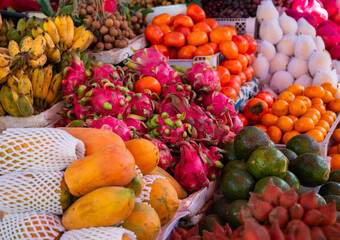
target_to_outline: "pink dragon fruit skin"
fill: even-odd
[[[212,93],[204,96],[202,99],[203,106],[212,114],[218,119],[220,119],[227,114],[227,112],[230,117],[235,117],[237,114],[235,110],[235,108],[230,98],[219,92],[214,92]]]
[[[149,137],[148,139],[159,149],[160,156],[158,166],[165,170],[172,167],[174,164],[174,160],[172,154],[171,156],[172,149],[168,148],[166,144],[159,140],[158,139]]]
[[[177,78],[173,79],[170,81],[163,85],[162,92],[162,97],[163,99],[167,97],[169,93],[170,94],[181,94],[189,99],[190,99],[193,94],[193,92],[190,85],[184,84],[183,84],[179,78],[178,76]]]
[[[119,75],[118,71],[115,69],[114,69],[112,65],[108,64],[104,64],[102,65],[97,63],[94,67],[90,68],[91,76],[91,82],[94,82],[99,84],[105,79],[109,79],[107,80],[115,85],[123,86],[123,82]]]
[[[139,116],[131,114],[129,114],[124,120],[125,124],[133,131],[139,136],[148,132],[148,128],[146,124],[145,123],[145,119],[143,120]]]
[[[131,131],[129,127],[121,120],[111,116],[108,116],[100,118],[97,120],[93,120],[91,124],[91,127],[99,129],[102,129],[109,130],[115,133],[120,136],[123,140],[125,142],[131,140]]]
[[[180,148],[181,156],[180,161],[176,165],[174,170],[174,174],[177,181],[189,192],[196,191],[208,185],[209,181],[207,177],[208,171],[208,163],[203,160],[202,159],[199,153],[199,148],[197,144],[193,142],[191,144],[187,142],[181,142]]]
[[[191,68],[187,69],[186,74],[186,78],[187,82],[191,85],[194,90],[201,93],[211,93],[215,91],[217,91],[221,88],[220,79],[219,75],[217,71],[214,71],[212,67],[211,68],[207,62],[203,63],[195,62],[192,66]]]
[[[147,118],[153,114],[155,109],[155,105],[153,101],[143,93],[137,93],[133,95],[131,101],[130,100],[131,109],[131,113],[133,114]]]

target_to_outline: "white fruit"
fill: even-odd
[[[303,75],[304,74],[308,74],[308,65],[307,61],[304,60],[299,58],[293,57],[290,61],[288,65],[288,72],[296,79]]]
[[[284,12],[280,17],[279,19],[279,23],[281,28],[283,32],[283,34],[294,33],[295,35],[296,31],[297,33],[298,25],[295,19],[289,16]]]
[[[304,88],[308,88],[307,87],[312,85],[312,83],[313,79],[311,78],[309,74],[305,74],[299,77],[299,78],[295,80],[294,84],[300,84],[304,86]]]
[[[316,31],[315,29],[308,21],[303,18],[300,18],[297,23],[298,24],[297,35],[304,34],[312,36],[314,39],[316,35]]]
[[[294,83],[294,79],[289,72],[285,71],[278,71],[273,75],[271,80],[270,83],[270,88],[272,88],[275,92],[279,93],[283,92],[286,88]]]
[[[280,42],[276,45],[277,51],[284,54],[288,56],[292,56],[294,53],[294,46],[297,39],[297,36],[293,33],[289,33],[285,35],[284,35]]]
[[[329,82],[336,86],[338,82],[338,79],[337,74],[335,69],[330,70],[326,70],[318,69],[313,79],[312,85],[321,85],[324,83]]]
[[[262,91],[267,91],[273,94],[276,100],[278,98],[278,94],[272,90],[268,84],[264,84],[266,85],[263,85]]]
[[[281,29],[279,24],[278,19],[274,19],[270,20],[267,20],[262,22],[260,26],[260,37],[262,40],[266,40],[271,43],[275,45],[276,44],[282,39],[283,35],[282,29]]]
[[[272,74],[268,73],[266,78],[260,82],[262,83],[260,84],[269,84],[270,81],[272,77]]]
[[[309,35],[302,34],[298,36],[294,47],[294,55],[299,58],[303,59],[307,61],[310,57],[315,50],[316,52],[316,46],[313,38]]]
[[[325,50],[325,44],[323,40],[320,36],[316,36],[314,39],[316,46],[316,47],[318,51],[322,51]]]
[[[337,74],[340,75],[340,61],[336,60],[333,60],[332,63],[332,67],[336,69]]]
[[[258,45],[258,49],[257,47],[258,53],[260,53],[269,61],[271,61],[274,57],[276,53],[276,51],[274,45],[269,42],[265,40],[261,40],[259,44]]]
[[[255,76],[258,77],[261,81],[265,79],[267,77],[269,70],[269,63],[267,59],[261,54],[259,54],[255,60],[252,66],[255,72]]]
[[[330,56],[328,52],[324,51],[316,51],[314,52],[313,52],[309,59],[308,64],[309,71],[312,76],[314,76],[317,70],[321,69],[324,70],[328,70],[330,69],[332,65],[332,61]]]
[[[286,55],[281,53],[277,53],[270,63],[270,73],[272,73],[272,74],[278,71],[285,71],[287,68],[290,58]]]
[[[270,1],[262,1],[260,5],[258,6],[256,14],[257,20],[261,23],[264,21],[274,19],[278,19],[279,17],[279,13],[277,9],[275,7],[272,1],[268,0]]]

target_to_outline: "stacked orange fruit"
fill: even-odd
[[[336,127],[338,128],[334,130],[331,140],[333,144],[332,145],[328,151],[328,156],[331,157],[331,170],[333,170],[340,169],[340,124]]]
[[[281,143],[285,144],[293,137],[299,134],[305,134],[311,136],[318,142],[322,142],[327,134],[340,111],[340,99],[336,98],[338,89],[330,83],[326,83],[320,86],[310,86],[306,88],[299,84],[294,84],[288,87],[285,91],[281,93],[273,104],[270,110],[261,117],[260,124],[254,125],[265,130],[271,139],[276,144]]]

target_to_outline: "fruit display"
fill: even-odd
[[[140,6],[142,8],[151,8],[159,6],[167,6],[175,4],[184,4],[187,2],[184,0],[130,0],[129,2],[129,6],[132,8]]]
[[[103,5],[102,1],[81,1],[78,5],[78,10],[79,16],[84,22],[85,27],[93,32],[94,36],[90,49],[93,49],[97,51],[108,50],[115,48],[124,48],[128,46],[130,40],[143,33],[144,31],[145,19],[142,11],[135,12],[123,5],[118,5],[118,8],[114,7],[111,11],[102,11],[100,10]],[[117,9],[121,8],[125,10]]]
[[[339,127],[339,123],[337,127],[333,132],[330,141],[331,141],[329,145],[330,146],[327,153],[328,156],[331,157],[331,170],[335,170],[340,169],[340,155],[338,150],[338,146],[340,142],[339,135],[340,132]]]

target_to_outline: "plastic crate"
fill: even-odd
[[[207,62],[211,65],[209,66],[218,66],[223,61],[224,57],[221,53],[219,53],[209,56],[197,56],[192,59],[169,59],[170,66],[171,65],[172,65],[184,67],[191,67],[194,62],[198,62],[202,63]]]
[[[214,18],[217,22],[220,25],[218,26],[230,25],[234,26],[237,30],[238,34],[241,35],[246,34],[251,36],[255,38],[257,35],[257,30],[256,32],[257,27],[257,23],[256,18]]]

